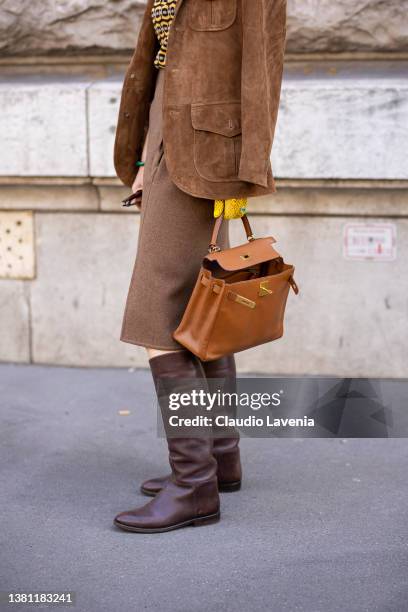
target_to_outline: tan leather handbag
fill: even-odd
[[[208,361],[280,338],[283,334],[283,322],[286,303],[290,287],[294,290],[296,295],[299,291],[293,277],[294,267],[285,263],[273,246],[276,241],[273,237],[254,238],[248,219],[245,215],[242,219],[247,236],[248,242],[233,248],[222,250],[217,246],[217,240],[223,217],[216,220],[208,254],[204,258],[196,284],[180,324],[173,335],[174,339],[204,361]]]

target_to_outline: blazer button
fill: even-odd
[[[124,112],[124,117],[127,119],[131,117],[129,116],[131,116],[129,112]]]

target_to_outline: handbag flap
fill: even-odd
[[[233,248],[217,251],[207,255],[204,259],[204,264],[215,262],[223,269],[227,271],[235,271],[280,257],[280,254],[274,249],[273,244],[277,241],[272,237],[266,237],[264,238],[258,238]]]

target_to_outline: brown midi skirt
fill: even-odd
[[[180,190],[169,178],[163,149],[162,128],[162,117],[164,69],[159,69],[154,98],[150,107],[148,147],[145,168],[139,235],[136,257],[125,308],[120,339],[125,342],[157,349],[180,349],[181,345],[172,338],[172,334],[179,324],[194,286],[203,258],[207,251],[214,223],[213,212],[213,200],[197,198]],[[228,222],[224,222],[220,235],[219,244],[223,249],[228,246]]]

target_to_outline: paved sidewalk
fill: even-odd
[[[152,535],[124,533],[112,527],[113,515],[147,500],[137,490],[142,479],[166,472],[165,442],[156,438],[156,420],[150,374],[144,371],[80,369],[2,365],[0,369],[0,406],[1,430],[0,483],[1,489],[0,590],[28,591],[73,590],[77,595],[77,612],[155,611],[173,612],[231,611],[258,612],[402,612],[408,609],[407,567],[408,441],[403,439],[384,440],[284,439],[244,440],[242,444],[245,478],[241,492],[222,495],[222,521],[215,525]],[[29,606],[8,606],[8,610],[28,610]],[[120,410],[130,410],[129,416],[119,415]]]

